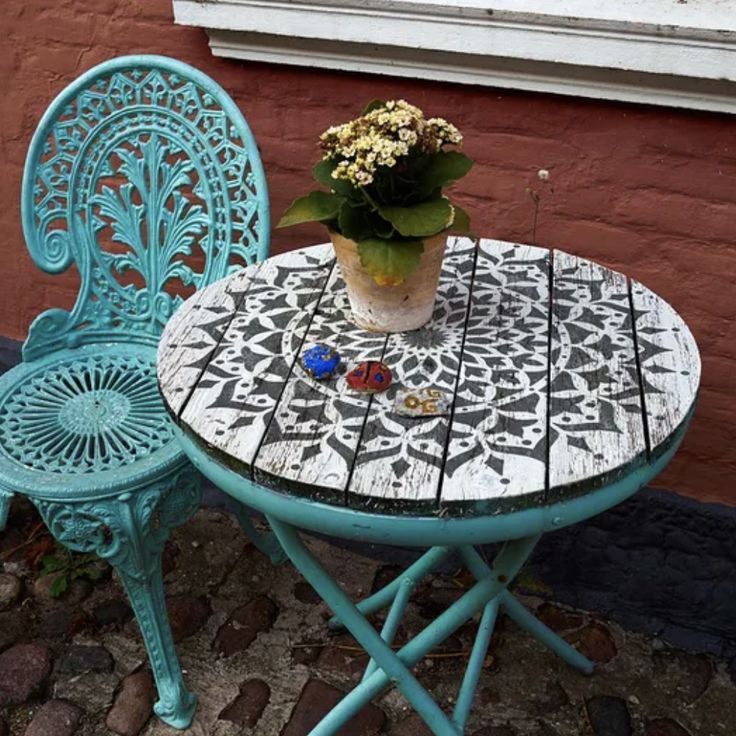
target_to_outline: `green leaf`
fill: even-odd
[[[43,557],[41,564],[42,577],[48,574],[62,569],[66,565],[65,561],[54,554],[50,554]]]
[[[102,570],[96,563],[90,562],[84,562],[72,570],[71,575],[72,579],[85,578],[91,581],[95,581],[101,578],[102,574]]]
[[[276,227],[280,228],[308,222],[332,220],[336,217],[343,199],[335,194],[319,191],[315,191],[305,196],[298,198],[289,206]]]
[[[339,231],[346,237],[357,242],[368,238],[377,237],[383,239],[390,239],[395,233],[393,226],[377,213],[372,211],[364,201],[358,204],[345,200],[341,206],[338,221]]]
[[[317,182],[326,186],[340,195],[348,197],[351,196],[357,197],[359,195],[355,187],[348,181],[341,179],[334,179],[331,172],[337,167],[337,161],[330,159],[321,159],[313,168],[313,176]]]
[[[380,213],[383,218],[389,221],[402,236],[409,237],[424,237],[434,235],[450,226],[453,219],[453,211],[448,199],[442,197],[423,202],[416,205],[405,207],[380,207]]]
[[[386,106],[386,101],[378,98],[375,98],[366,105],[362,111],[361,116],[366,115],[371,112],[375,110]]]
[[[371,237],[374,234],[371,228],[367,215],[367,207],[354,206],[346,200],[341,206],[338,218],[338,223],[341,233],[347,238],[356,241]]]
[[[451,226],[450,226],[453,231],[462,233],[466,233],[470,232],[470,219],[466,211],[458,205],[453,204],[454,214],[454,218]]]
[[[63,574],[57,575],[49,589],[49,593],[52,598],[57,598],[67,591],[69,584],[69,579],[67,575]]]
[[[473,161],[463,153],[456,151],[441,151],[431,156],[421,176],[418,193],[422,196],[428,196],[437,189],[445,186],[465,176],[473,165]]]
[[[420,240],[404,242],[391,241],[378,238],[371,238],[358,242],[358,251],[362,265],[379,285],[384,286],[400,285],[408,276],[419,264],[424,245]]]
[[[91,565],[86,567],[81,571],[86,578],[92,581],[98,580],[103,576],[103,571],[100,567]]]

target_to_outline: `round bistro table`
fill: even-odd
[[[543,534],[590,517],[626,499],[660,472],[674,454],[692,413],[700,377],[699,351],[687,326],[667,303],[639,283],[616,272],[564,252],[490,240],[449,239],[432,321],[420,330],[395,334],[370,333],[353,324],[345,289],[330,245],[315,246],[280,255],[230,276],[192,295],[171,319],[160,342],[158,362],[159,385],[185,451],[203,474],[240,502],[265,514],[283,550],[335,613],[330,625],[346,627],[371,657],[362,680],[311,732],[312,736],[334,734],[357,711],[389,685],[396,686],[437,736],[462,735],[499,609],[577,669],[591,673],[593,664],[529,613],[507,588]],[[384,588],[355,605],[300,539],[299,529],[367,542],[416,546],[429,550]],[[391,645],[414,586],[452,554],[461,560],[478,582],[412,640],[395,652]],[[446,715],[411,673],[416,663],[478,612],[482,616],[452,715]],[[444,416],[407,417],[394,410],[397,389],[439,388],[452,402]],[[346,385],[345,368],[364,360],[382,360],[393,370],[394,382],[387,392],[370,395],[355,393]],[[302,351],[323,342],[340,351],[343,371],[328,381],[313,381],[300,366]],[[476,545],[504,542],[492,565],[486,562]],[[388,607],[382,630],[376,632],[365,616]]]

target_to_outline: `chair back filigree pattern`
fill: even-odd
[[[213,80],[182,62],[159,56],[120,57],[95,67],[66,88],[49,107],[32,140],[24,173],[22,207],[24,233],[30,253],[38,266],[49,273],[60,273],[75,264],[81,281],[77,301],[72,310],[51,309],[38,316],[31,326],[22,354],[27,361],[57,349],[113,340],[141,342],[156,345],[164,323],[188,294],[237,268],[267,257],[270,227],[266,181],[258,149],[246,121],[230,97]]]

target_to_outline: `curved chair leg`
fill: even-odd
[[[272,533],[261,533],[255,527],[245,506],[234,498],[228,497],[228,508],[236,517],[242,529],[246,536],[261,553],[268,557],[273,565],[279,565],[283,563],[288,559],[276,536]]]
[[[14,494],[0,489],[0,531],[4,530],[6,525],[11,501]]]
[[[136,615],[149,657],[159,696],[153,711],[166,723],[177,728],[187,728],[191,723],[196,705],[196,696],[186,689],[176,653],[166,610],[161,569],[161,554],[170,529],[185,523],[197,511],[201,498],[200,476],[188,468],[164,480],[115,497],[86,502],[55,502],[33,499],[51,532],[62,544],[76,551],[95,552],[113,565],[128,595]]]

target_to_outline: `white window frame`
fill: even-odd
[[[374,73],[697,109],[736,113],[736,12],[733,0],[473,0],[173,0],[176,23],[207,28],[213,54],[248,60]]]

